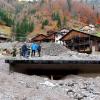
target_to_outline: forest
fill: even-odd
[[[64,28],[73,29],[71,28],[76,28],[74,24],[75,24],[74,21],[78,22],[78,24],[82,23],[84,25],[93,24],[98,27],[98,31],[100,27],[100,14],[99,10],[96,5],[96,4],[91,1],[91,3],[88,2],[88,0],[37,0],[30,1],[24,2],[26,1],[22,1],[14,0],[16,1],[8,0],[0,0],[0,23],[2,23],[12,28],[12,32],[16,33],[16,38],[17,40],[21,38],[26,39],[28,35],[32,33],[32,34],[37,33],[45,32],[49,30],[58,30]],[[81,27],[77,27],[78,30]],[[70,26],[69,24],[70,22]],[[80,26],[79,24],[78,26]]]

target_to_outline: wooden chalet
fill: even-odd
[[[49,30],[48,32],[47,30],[47,35],[45,39],[45,42],[55,42],[56,34],[57,32],[54,30]]]
[[[37,35],[31,39],[31,42],[44,42],[46,37],[46,35],[40,34]]]
[[[95,34],[90,34],[75,30],[72,30],[70,31],[60,39],[62,42],[63,40],[63,42],[66,46],[67,47],[71,49],[71,50],[75,50],[79,52],[86,53],[91,53],[96,51],[100,51],[100,37]]]

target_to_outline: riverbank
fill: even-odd
[[[9,75],[9,66],[7,63],[6,65],[4,60],[0,60],[0,100],[100,100],[100,75],[98,74],[90,74],[74,75],[70,75],[66,76],[62,79],[58,80],[50,80],[47,76],[43,76],[31,75],[31,76],[19,73],[14,72]]]

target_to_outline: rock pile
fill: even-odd
[[[62,92],[62,95],[59,91],[61,90],[58,91],[58,89],[52,88],[51,86],[47,87],[49,86],[45,86],[42,84],[39,83],[45,83],[43,82],[48,81],[49,85],[50,84],[49,79],[45,77],[41,77],[35,76],[36,75],[30,76],[26,75],[17,73],[13,73],[9,75],[9,72],[8,74],[7,69],[8,65],[5,64],[3,60],[1,61],[0,62],[2,62],[1,64],[5,66],[1,66],[0,67],[0,100],[59,100],[57,99],[64,100],[72,100],[66,95],[64,96]],[[4,69],[2,68],[4,67]]]
[[[90,54],[83,53],[79,53],[74,51],[67,50],[67,51],[60,54],[59,57],[60,57],[65,60],[100,60],[100,53]]]
[[[13,73],[9,75],[8,65],[4,63],[4,60],[0,60],[0,100],[100,100],[100,75],[99,75],[95,77],[95,75],[94,73],[91,77],[73,76],[68,76],[65,78],[61,80],[51,80],[46,77],[42,77],[34,75],[30,76],[18,73]]]
[[[66,91],[66,94],[74,100],[99,100],[100,98],[100,86],[99,85],[100,77],[92,78],[87,78],[76,76],[77,77],[73,76],[72,78],[64,80],[66,81],[64,83],[64,81],[61,83],[60,84],[62,88]]]
[[[58,55],[67,51],[67,48],[64,46],[59,44],[53,43],[48,43],[48,45],[46,46],[43,45],[42,47],[43,47],[42,53],[45,55],[54,56],[58,56]]]

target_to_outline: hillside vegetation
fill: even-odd
[[[12,27],[12,32],[17,34],[15,34],[17,40],[24,40],[28,37],[26,36],[31,36],[35,34],[42,33],[46,34],[46,31],[51,30],[58,30],[62,28],[66,28],[70,29],[73,28],[78,29],[85,25],[90,24],[94,24],[99,27],[98,25],[97,25],[100,20],[100,18],[98,10],[96,10],[95,6],[91,0],[91,3],[87,2],[88,1],[84,2],[81,0],[39,0],[37,1],[33,0],[33,2],[20,2],[16,0],[15,1],[11,0],[0,0],[0,22],[1,22],[8,26]]]

